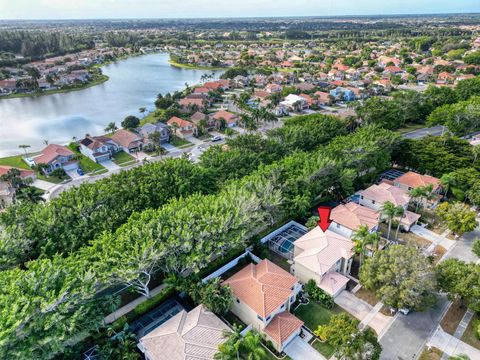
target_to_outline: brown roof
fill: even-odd
[[[233,292],[234,296],[246,304],[259,315],[265,318],[287,301],[293,292],[292,288],[297,282],[296,278],[278,266],[266,259],[258,264],[250,264],[223,282],[225,285],[229,285]]]
[[[184,98],[180,100],[179,103],[182,106],[187,107],[191,105],[196,105],[200,108],[204,108],[204,100],[201,98]]]
[[[191,121],[194,122],[198,122],[202,120],[206,119],[206,115],[203,113],[199,112],[195,112],[190,118]]]
[[[304,322],[300,320],[289,312],[285,311],[276,315],[265,328],[264,330],[267,335],[278,344],[282,344],[286,340],[296,331],[303,326]]]
[[[393,182],[405,185],[412,188],[416,188],[425,186],[429,185],[433,185],[433,189],[437,189],[440,184],[440,180],[434,177],[426,175],[422,175],[411,171],[409,171],[398,178]]]
[[[395,206],[403,206],[409,203],[411,197],[404,190],[389,184],[383,182],[377,185],[375,184],[366,189],[359,192],[359,194],[369,199],[374,200],[379,203],[382,204],[388,201],[392,202]]]
[[[332,210],[331,215],[331,220],[352,230],[356,230],[362,225],[367,225],[370,231],[378,224],[379,220],[379,214],[371,209],[364,207],[353,202],[351,202],[344,205],[343,204],[339,205]]]
[[[168,125],[171,125],[175,123],[181,128],[183,128],[189,126],[195,126],[195,124],[181,118],[177,117],[173,116],[175,117],[170,118],[167,122]]]
[[[34,159],[35,163],[40,164],[48,164],[60,156],[71,156],[75,154],[71,151],[71,150],[64,146],[55,144],[49,144],[47,147],[42,150],[40,155],[35,157]]]
[[[130,131],[123,129],[118,129],[113,135],[111,139],[118,144],[124,147],[128,148],[133,142],[140,141],[143,139],[138,135]]]
[[[18,169],[20,172],[20,176],[21,178],[25,178],[31,176],[33,176],[35,172],[32,170],[23,169],[9,166],[0,166],[0,176],[6,175],[12,169]]]
[[[220,110],[215,113],[212,116],[213,119],[218,120],[222,118],[226,120],[227,122],[231,122],[235,121],[238,117],[238,115],[234,114],[224,110]]]

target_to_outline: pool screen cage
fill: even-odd
[[[295,225],[292,225],[287,228],[274,236],[269,240],[268,245],[271,250],[283,257],[289,260],[293,260],[294,254],[294,242],[302,236],[308,231],[303,228],[299,227]]]

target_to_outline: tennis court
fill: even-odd
[[[303,235],[307,233],[307,229],[296,224],[292,224],[284,229],[269,240],[269,248],[278,254],[287,259],[292,260],[293,258],[294,242]]]

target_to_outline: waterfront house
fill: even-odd
[[[175,116],[170,119],[169,119],[167,123],[170,128],[172,128],[172,133],[177,136],[181,138],[185,138],[196,135],[198,131],[197,127],[194,123]]]
[[[55,144],[50,144],[40,152],[40,155],[35,156],[32,160],[34,165],[43,165],[42,170],[45,174],[49,174],[55,170],[61,168],[65,170],[65,171],[77,169],[79,165],[78,161],[74,152],[64,146]]]
[[[99,163],[110,159],[114,153],[118,151],[118,146],[112,139],[105,136],[94,136],[96,137],[87,136],[79,142],[79,148],[81,153],[97,163]]]
[[[146,360],[213,360],[215,355],[218,351],[218,346],[226,340],[225,333],[230,331],[229,327],[213,313],[207,310],[203,305],[200,305],[189,312],[183,310],[140,339],[137,347],[142,351],[145,356]]]
[[[337,296],[341,291],[345,289],[349,280],[347,276],[350,272],[354,254],[353,249],[353,242],[348,238],[328,229],[325,232],[318,226],[298,239],[294,243],[294,262],[291,271],[301,282],[306,283],[311,279],[315,281],[317,286],[333,297]]]
[[[119,129],[113,134],[111,138],[118,146],[122,150],[127,153],[133,153],[142,150],[143,146],[143,139],[140,135],[128,130],[124,129]]]
[[[149,123],[145,124],[138,129],[139,134],[143,137],[144,141],[145,144],[149,143],[149,135],[154,133],[157,132],[160,134],[160,144],[168,143],[170,139],[170,133],[169,129],[167,125],[161,122],[157,122],[159,123],[153,124]]]
[[[301,287],[296,278],[275,264],[266,259],[257,264],[249,264],[222,283],[231,287],[234,299],[231,311],[241,320],[266,336],[273,344],[276,350],[280,352],[296,337],[300,334],[303,322],[289,312],[291,307],[300,291]]]

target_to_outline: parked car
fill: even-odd
[[[219,136],[214,136],[211,141],[213,142],[217,142],[222,140],[223,139]]]
[[[81,168],[77,168],[77,173],[81,176],[85,175],[84,174],[83,170]]]
[[[411,310],[411,309],[402,308],[397,310],[402,313],[404,315],[408,315]]]

